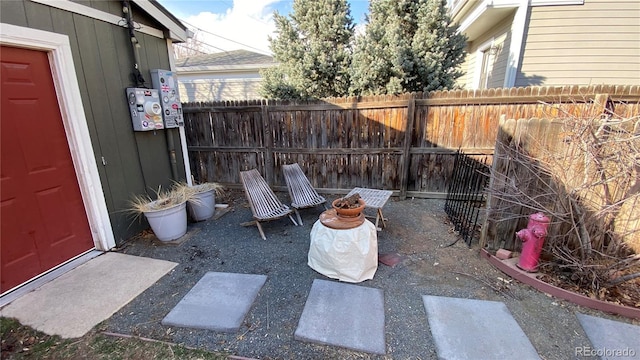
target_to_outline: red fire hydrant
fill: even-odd
[[[538,263],[539,259],[547,233],[550,220],[543,213],[540,212],[530,215],[528,224],[526,228],[516,232],[516,236],[522,241],[522,252],[517,266],[522,269],[529,272],[533,272],[537,271]]]

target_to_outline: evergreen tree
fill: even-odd
[[[290,19],[277,13],[274,14],[277,36],[269,39],[271,50],[278,65],[261,72],[263,79],[261,92],[264,97],[284,99],[301,98],[341,97],[348,94],[350,81],[349,70],[351,59],[351,51],[350,46],[353,40],[354,26],[346,0],[294,0]]]
[[[370,7],[370,14],[365,35],[357,39],[351,69],[351,93],[356,95],[385,94],[395,94],[405,92],[451,89],[455,86],[455,80],[463,74],[458,67],[464,61],[466,36],[456,33],[457,29],[447,12],[446,0],[372,0]]]

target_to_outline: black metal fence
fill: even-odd
[[[485,204],[485,189],[488,183],[490,170],[487,161],[488,157],[484,156],[479,159],[474,159],[458,151],[455,156],[455,162],[451,182],[449,183],[445,206],[445,211],[462,239],[470,246],[474,238],[479,239],[479,223],[480,213]]]

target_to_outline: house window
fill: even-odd
[[[448,8],[453,10],[454,9],[463,1],[461,0],[447,0],[447,4]]]
[[[481,58],[482,56],[481,64],[479,80],[478,89],[488,89],[488,81],[491,74],[491,65],[490,58],[492,57],[490,48],[487,48],[481,51]]]
[[[461,9],[463,4],[469,0],[447,0],[447,8],[449,12],[452,17],[456,16],[456,14],[458,14]]]

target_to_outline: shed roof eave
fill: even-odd
[[[192,32],[188,29],[176,18],[160,5],[157,1],[143,0],[131,0],[137,5],[163,25],[168,30],[167,34],[170,39],[175,42],[185,42],[188,38],[192,37]]]

